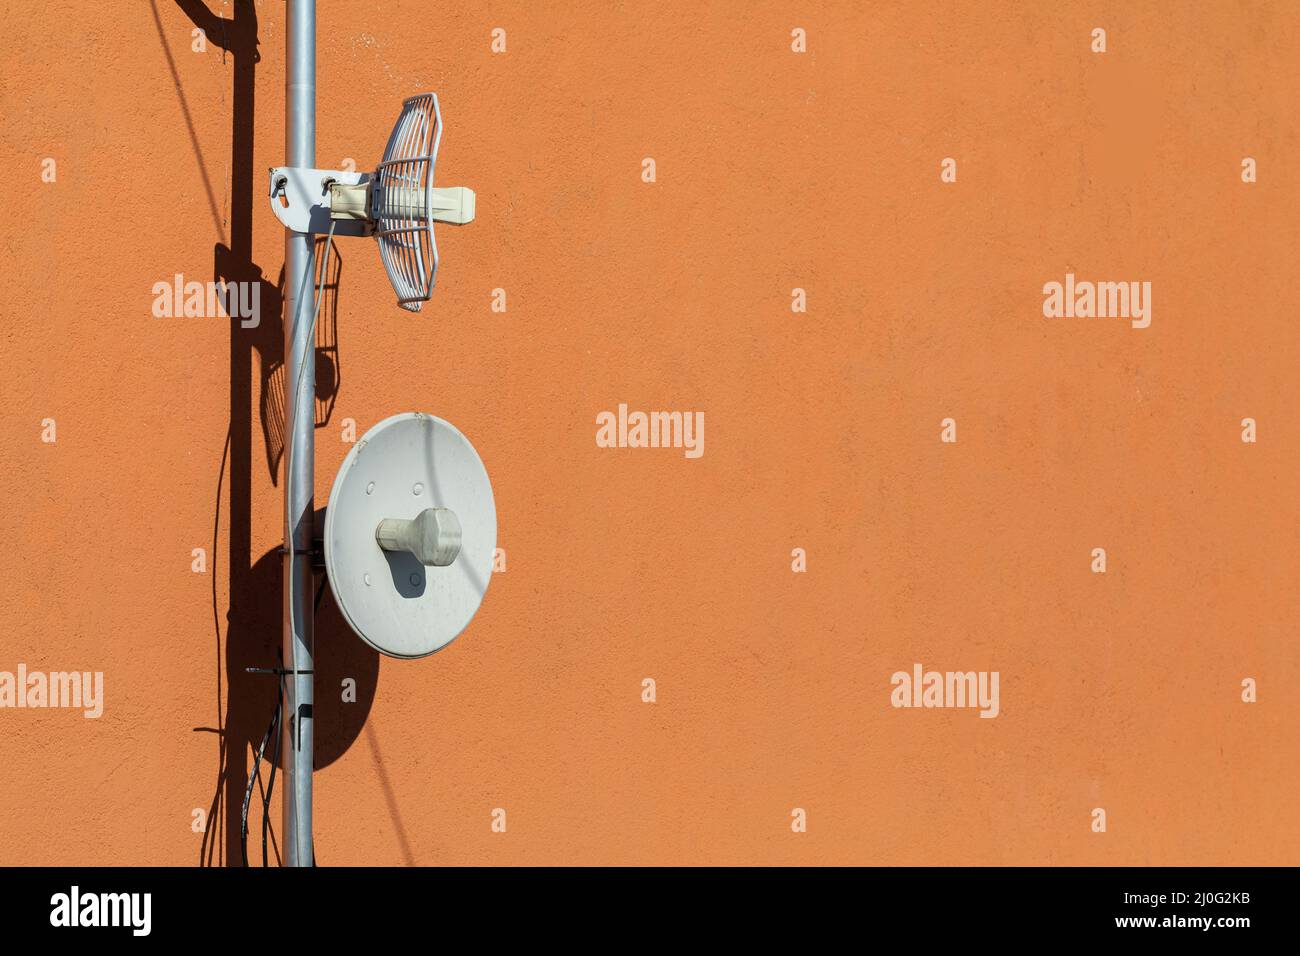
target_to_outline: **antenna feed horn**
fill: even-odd
[[[455,561],[461,549],[462,531],[457,515],[448,508],[427,508],[414,519],[382,519],[376,529],[375,536],[381,548],[387,551],[408,551],[425,567],[448,567]]]

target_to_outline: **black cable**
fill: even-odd
[[[260,745],[256,756],[253,770],[250,774],[242,807],[241,816],[241,854],[243,865],[248,867],[247,848],[248,826],[248,815],[254,784],[260,780],[260,767],[270,736],[276,728],[279,722],[282,704],[282,700],[277,705],[275,712]]]
[[[324,593],[328,584],[328,574],[322,574],[321,580],[318,586],[314,604],[314,613],[318,615],[321,601]],[[311,846],[312,858],[311,866],[315,867],[317,865],[316,861],[313,835],[312,848]]]
[[[270,804],[272,797],[281,748],[284,692],[284,678],[282,672],[279,678],[280,695],[273,722],[275,737],[274,747],[268,784],[263,797],[262,844],[263,867],[269,866],[268,857],[268,835]]]
[[[269,775],[262,797],[262,844],[263,866],[269,866],[269,813],[281,751],[284,692],[284,669],[282,665],[274,671],[279,675],[279,698],[271,721],[259,747],[253,770],[249,777],[241,814],[241,853],[244,866],[248,866],[247,850],[248,816],[254,786],[260,779],[260,767],[269,741],[274,740]],[[314,612],[318,612],[328,580],[328,575],[322,575],[314,601]],[[313,845],[313,866],[315,865]]]

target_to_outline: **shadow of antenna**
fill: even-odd
[[[318,277],[315,287],[317,296],[321,298],[320,313],[317,323],[315,349],[315,381],[316,385],[315,428],[322,428],[330,422],[341,385],[341,358],[338,343],[338,314],[340,281],[344,264],[336,245],[322,267],[325,274]],[[263,365],[261,372],[260,401],[260,415],[269,472],[273,483],[278,485],[279,470],[284,451],[285,427],[286,374],[282,350]],[[314,249],[316,261],[321,262],[325,244],[324,237],[317,237]],[[283,293],[283,272],[278,285],[279,293]]]

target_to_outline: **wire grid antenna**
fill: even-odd
[[[402,308],[417,313],[430,296],[436,280],[438,257],[434,232],[433,187],[435,165],[442,129],[442,122],[436,94],[426,93],[406,99],[376,173],[374,207],[375,232],[382,260]]]

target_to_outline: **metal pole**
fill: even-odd
[[[282,860],[286,866],[311,866],[314,862],[312,834],[313,710],[314,694],[313,663],[314,650],[311,551],[313,543],[314,469],[315,342],[309,340],[314,293],[313,264],[313,236],[287,230],[285,243],[284,344],[286,438],[284,493],[286,532],[283,569],[284,599],[283,651],[285,674],[281,751],[285,756],[283,773]],[[315,0],[288,0],[286,50],[286,161],[289,166],[310,168],[315,166]]]

